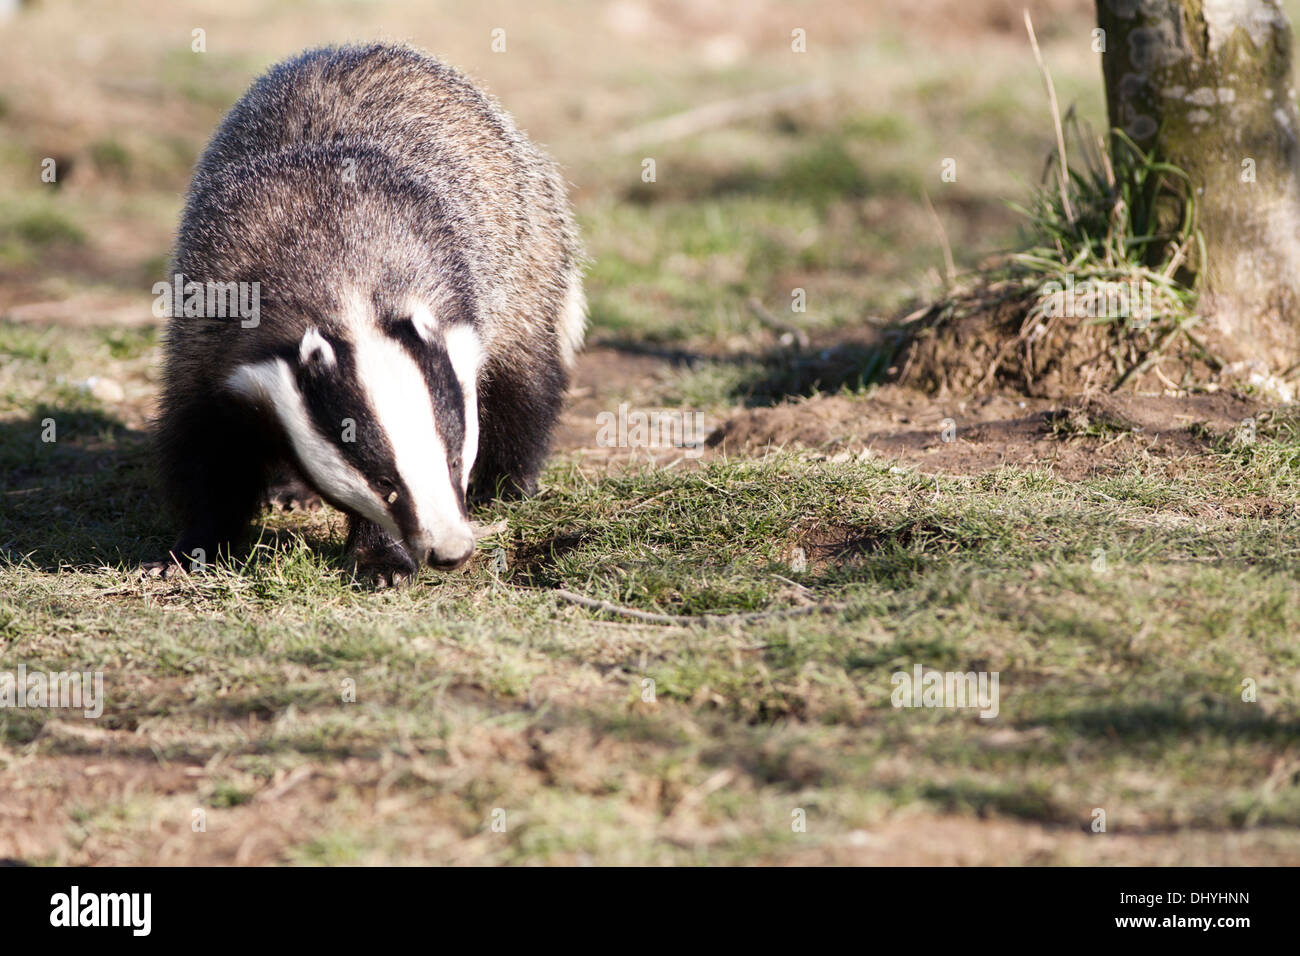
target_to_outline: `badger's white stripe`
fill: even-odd
[[[582,348],[587,322],[587,306],[580,275],[574,274],[570,279],[560,313],[558,330],[561,355],[565,368],[572,368],[576,352]]]
[[[460,387],[465,411],[465,427],[462,454],[462,490],[467,491],[470,473],[475,462],[478,448],[479,426],[477,403],[477,385],[484,354],[481,340],[473,326],[466,323],[457,323],[445,329],[442,339]],[[412,323],[421,339],[430,345],[436,341],[440,330],[440,324],[426,302],[412,299],[408,304]]]
[[[238,367],[227,379],[227,386],[236,393],[273,410],[309,475],[322,491],[339,503],[376,522],[399,541],[401,536],[385,505],[371,489],[365,477],[348,463],[337,449],[315,429],[288,364],[282,358]]]
[[[483,358],[483,348],[476,330],[469,324],[458,324],[448,329],[444,336],[444,344],[461,389],[464,401],[465,415],[464,443],[462,451],[462,490],[467,490],[470,473],[476,459],[479,436],[479,422],[477,404],[477,382]]]
[[[445,447],[437,426],[430,390],[420,367],[404,348],[371,323],[361,309],[353,308],[347,315],[356,360],[358,381],[367,396],[369,404],[392,449],[399,474],[413,497],[412,505],[419,525],[419,532],[409,543],[418,561],[424,556],[418,552],[432,549],[438,557],[459,556],[472,547],[472,531],[461,513],[459,498],[451,480]]]

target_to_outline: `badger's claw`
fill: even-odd
[[[351,555],[357,577],[371,584],[378,589],[403,586],[412,583],[418,574],[418,569],[404,549],[396,545],[381,549],[355,549]]]
[[[354,564],[356,577],[378,588],[398,587],[413,582],[418,573],[418,567],[405,548],[372,522],[352,516],[346,549],[347,558]]]
[[[141,579],[156,579],[163,580],[178,577],[182,577],[190,573],[191,567],[186,563],[186,559],[178,559],[175,554],[169,554],[165,559],[141,563],[140,570]]]
[[[165,579],[205,571],[217,556],[219,551],[228,552],[230,539],[223,540],[214,536],[205,528],[188,530],[161,560],[142,562],[140,569],[142,578]]]
[[[174,561],[169,559],[160,561],[143,562],[140,567],[140,578],[155,579],[165,579],[184,570]]]
[[[322,499],[313,489],[297,478],[288,477],[274,482],[265,490],[263,497],[263,507],[288,512],[317,510],[323,505]]]

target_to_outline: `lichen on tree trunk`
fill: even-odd
[[[1098,22],[1105,44],[1102,60],[1111,126],[1121,128],[1143,149],[1182,168],[1189,175],[1206,248],[1204,262],[1196,255],[1190,263],[1204,278],[1202,307],[1211,344],[1230,361],[1263,360],[1275,372],[1300,362],[1300,122],[1292,80],[1290,25],[1275,0],[1097,0]]]

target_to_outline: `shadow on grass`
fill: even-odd
[[[165,548],[166,527],[150,474],[148,433],[128,427],[99,410],[87,407],[41,405],[26,419],[0,423],[0,554],[14,560],[25,557],[41,570],[54,571],[66,566],[133,565],[158,555]]]
[[[740,370],[735,385],[727,391],[727,397],[736,403],[749,407],[772,406],[786,399],[845,390],[856,391],[885,381],[891,364],[899,349],[901,339],[886,331],[877,342],[843,342],[824,348],[801,349],[778,347],[757,352],[728,355],[711,355],[701,352],[650,345],[630,340],[617,339],[601,342],[604,346],[624,354],[658,358],[672,366],[692,369],[705,364],[729,366]]]
[[[1013,782],[996,785],[987,785],[966,781],[957,781],[949,783],[928,783],[922,786],[917,796],[934,804],[944,813],[970,813],[982,819],[997,817],[1017,819],[1051,825],[1069,825],[1077,822],[1077,813],[1058,804],[1046,788]]]
[[[1152,703],[1148,704],[1116,704],[1076,710],[1034,721],[1036,725],[1057,728],[1078,736],[1107,738],[1114,741],[1160,744],[1213,737],[1228,741],[1240,741],[1286,743],[1300,740],[1300,720],[1272,717],[1260,711],[1258,705],[1244,704],[1225,706],[1220,704],[1191,707],[1178,703]]]
[[[910,170],[867,168],[837,137],[829,136],[788,157],[777,168],[764,169],[754,162],[724,167],[702,162],[673,162],[674,174],[652,182],[637,182],[623,191],[625,201],[642,205],[751,197],[810,204],[820,209],[836,201],[855,200],[870,196],[918,195],[921,182]]]
[[[28,419],[0,423],[0,558],[24,560],[49,573],[68,567],[120,566],[129,569],[164,556],[176,530],[163,506],[152,466],[151,437],[147,431],[130,428],[96,408],[40,405]],[[234,549],[235,564],[268,552],[286,553],[303,541],[343,571],[342,548],[332,540],[306,531],[264,526],[259,519],[249,526],[245,539]]]

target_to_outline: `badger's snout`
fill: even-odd
[[[408,539],[407,547],[416,563],[425,563],[434,568],[448,571],[457,569],[466,563],[474,552],[475,540],[471,528],[467,525],[441,534],[422,532]]]

